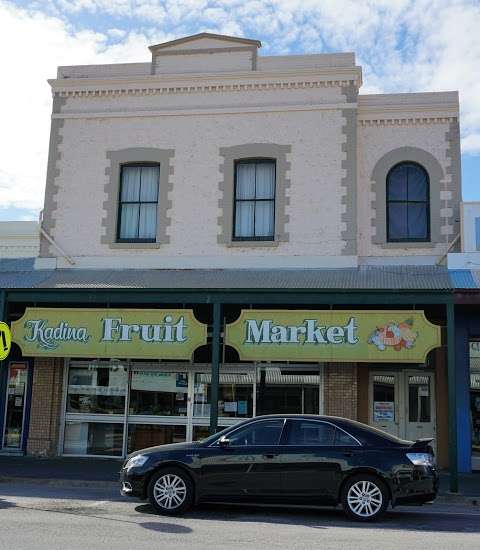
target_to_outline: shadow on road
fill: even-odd
[[[154,522],[143,522],[138,524],[139,526],[146,529],[158,532],[166,533],[179,534],[185,534],[192,533],[194,529],[181,525],[177,524]]]
[[[16,504],[9,501],[5,499],[0,498],[0,509],[4,509],[17,507],[16,506]]]
[[[387,512],[380,522],[355,522],[348,519],[340,509],[324,508],[314,509],[243,505],[213,504],[204,504],[187,513],[184,517],[190,519],[209,521],[215,522],[220,521],[263,523],[272,525],[279,524],[304,526],[316,529],[327,529],[336,527],[362,529],[403,530],[403,531],[480,533],[480,514],[465,509],[439,513],[422,507],[418,512],[411,509],[406,510],[398,509]],[[155,511],[149,504],[143,504],[135,507],[136,512],[156,515]],[[163,524],[158,524],[160,531]]]

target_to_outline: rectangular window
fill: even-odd
[[[235,162],[234,224],[233,231],[233,240],[274,240],[275,210],[275,193],[276,165],[275,160],[253,160],[249,159]]]
[[[86,422],[67,421],[65,426],[64,445],[64,454],[89,455],[122,456],[123,452],[123,424],[118,423]]]
[[[155,242],[157,231],[157,217],[159,186],[159,176],[160,166],[156,164],[124,165],[121,170],[121,178],[118,225],[117,236],[119,242]]]
[[[479,251],[480,251],[480,217],[475,217],[475,240],[476,250]]]
[[[72,366],[69,370],[66,413],[101,414],[124,414],[125,404],[125,398],[127,390],[127,369],[125,365],[105,366],[88,365],[90,366]]]

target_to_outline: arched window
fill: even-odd
[[[430,215],[429,192],[429,180],[428,175],[424,168],[417,164],[410,162],[403,162],[393,167],[388,173],[386,185],[387,217],[387,242],[425,242],[430,240]]]

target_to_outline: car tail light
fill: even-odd
[[[428,453],[407,453],[406,456],[414,465],[419,466],[429,466],[429,467],[433,466],[433,455]]]

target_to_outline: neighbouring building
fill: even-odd
[[[457,411],[455,403],[454,285],[443,260],[460,247],[460,165],[458,93],[454,92],[374,95],[361,95],[362,73],[352,53],[262,57],[258,41],[204,33],[150,47],[151,61],[143,63],[62,67],[52,81],[53,107],[41,245],[34,271],[4,277],[4,318],[12,324],[15,347],[3,369],[4,450],[38,455],[119,456],[152,444],[196,439],[219,427],[262,413],[322,413],[358,419],[405,438],[433,437],[440,467],[457,468]]]
[[[0,259],[9,258],[34,258],[38,256],[39,252],[40,240],[39,223],[35,221],[0,221]]]

